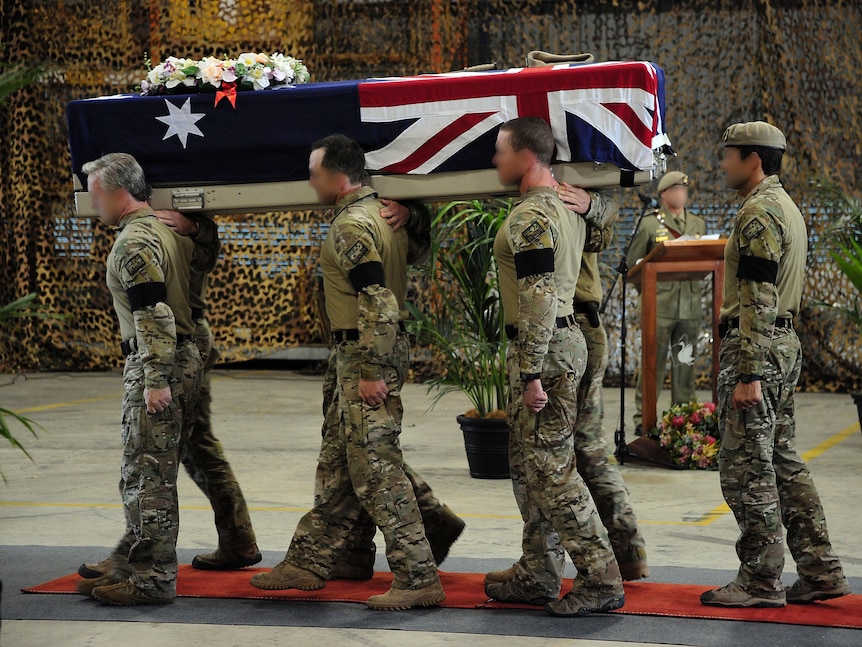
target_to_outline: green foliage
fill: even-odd
[[[26,317],[42,319],[67,320],[69,316],[53,312],[46,305],[37,303],[37,293],[31,293],[7,305],[0,306],[0,341],[7,337],[6,329],[10,327],[14,321]],[[32,420],[4,407],[0,407],[0,437],[5,438],[14,447],[21,450],[28,458],[33,459],[22,444],[14,437],[8,423],[7,419],[12,419],[20,424],[36,438],[35,427],[41,427]],[[5,475],[0,468],[0,477],[6,482]]]
[[[824,182],[820,188],[820,198],[826,209],[835,215],[831,224],[821,236],[817,245],[826,248],[837,267],[855,289],[855,294],[850,295],[847,303],[828,303],[816,302],[820,307],[830,307],[850,318],[862,330],[862,253],[862,202],[844,194],[837,186],[829,182]]]
[[[506,340],[493,247],[497,231],[511,208],[511,200],[457,201],[441,206],[432,223],[432,245],[428,267],[432,299],[422,309],[409,304],[412,320],[409,324],[420,343],[430,344],[444,356],[445,375],[429,380],[429,389],[437,389],[434,405],[446,393],[457,391],[465,393],[480,416],[485,417],[496,409],[504,409],[507,396],[506,367]]]
[[[12,420],[16,421],[26,428],[34,437],[37,437],[35,427],[43,428],[30,419],[16,413],[4,407],[0,407],[0,437],[5,438],[14,447],[21,450],[31,461],[33,460],[31,456],[20,442],[14,437],[8,423],[7,419],[11,418]],[[5,484],[7,481],[6,476],[0,468],[0,476]]]
[[[44,319],[65,320],[70,318],[70,316],[53,312],[47,305],[37,303],[38,294],[34,293],[30,293],[24,297],[0,307],[0,337],[4,336],[3,327],[9,326],[13,320],[24,318],[33,318]]]
[[[0,62],[0,104],[4,103],[10,95],[38,80],[44,72],[41,68],[30,66]]]

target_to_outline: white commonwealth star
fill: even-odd
[[[165,98],[165,103],[169,111],[169,115],[157,117],[155,118],[168,126],[168,129],[163,138],[164,141],[176,134],[184,149],[187,145],[188,135],[193,134],[204,138],[204,134],[201,131],[195,124],[206,115],[204,113],[191,113],[190,99],[187,99],[180,109]]]

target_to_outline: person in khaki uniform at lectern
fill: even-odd
[[[672,362],[672,403],[684,403],[695,399],[694,372],[698,332],[703,319],[700,282],[666,282],[657,282],[656,309],[656,396],[660,393],[667,368],[663,355],[670,346]],[[707,233],[704,219],[692,214],[686,209],[689,179],[686,174],[678,171],[670,171],[663,176],[658,185],[661,207],[657,212],[644,218],[628,252],[627,262],[630,270],[661,243],[684,235],[698,237]],[[637,381],[634,422],[637,436],[642,434],[642,390],[643,370]]]

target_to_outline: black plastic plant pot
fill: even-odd
[[[471,477],[483,479],[501,479],[510,478],[508,455],[509,451],[509,428],[505,419],[491,419],[471,418],[459,414],[457,420],[463,432],[465,448]]]

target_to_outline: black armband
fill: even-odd
[[[515,254],[514,258],[516,269],[517,278],[520,279],[528,276],[554,272],[555,267],[554,260],[554,251],[550,248],[534,249],[521,252]]]
[[[520,375],[521,380],[525,385],[529,382],[540,379],[540,373],[525,373],[521,372]]]
[[[745,384],[749,384],[753,382],[762,380],[762,376],[754,374],[740,374],[739,381]]]
[[[778,268],[778,262],[771,260],[753,256],[740,256],[736,277],[739,279],[775,284],[777,280]]]
[[[167,291],[165,282],[147,282],[134,285],[126,290],[132,312],[151,306],[155,306],[158,302],[166,302],[167,298]]]
[[[358,265],[348,272],[348,277],[350,281],[357,293],[363,289],[371,285],[377,284],[381,286],[385,286],[384,272],[382,263],[378,261],[369,261]]]

